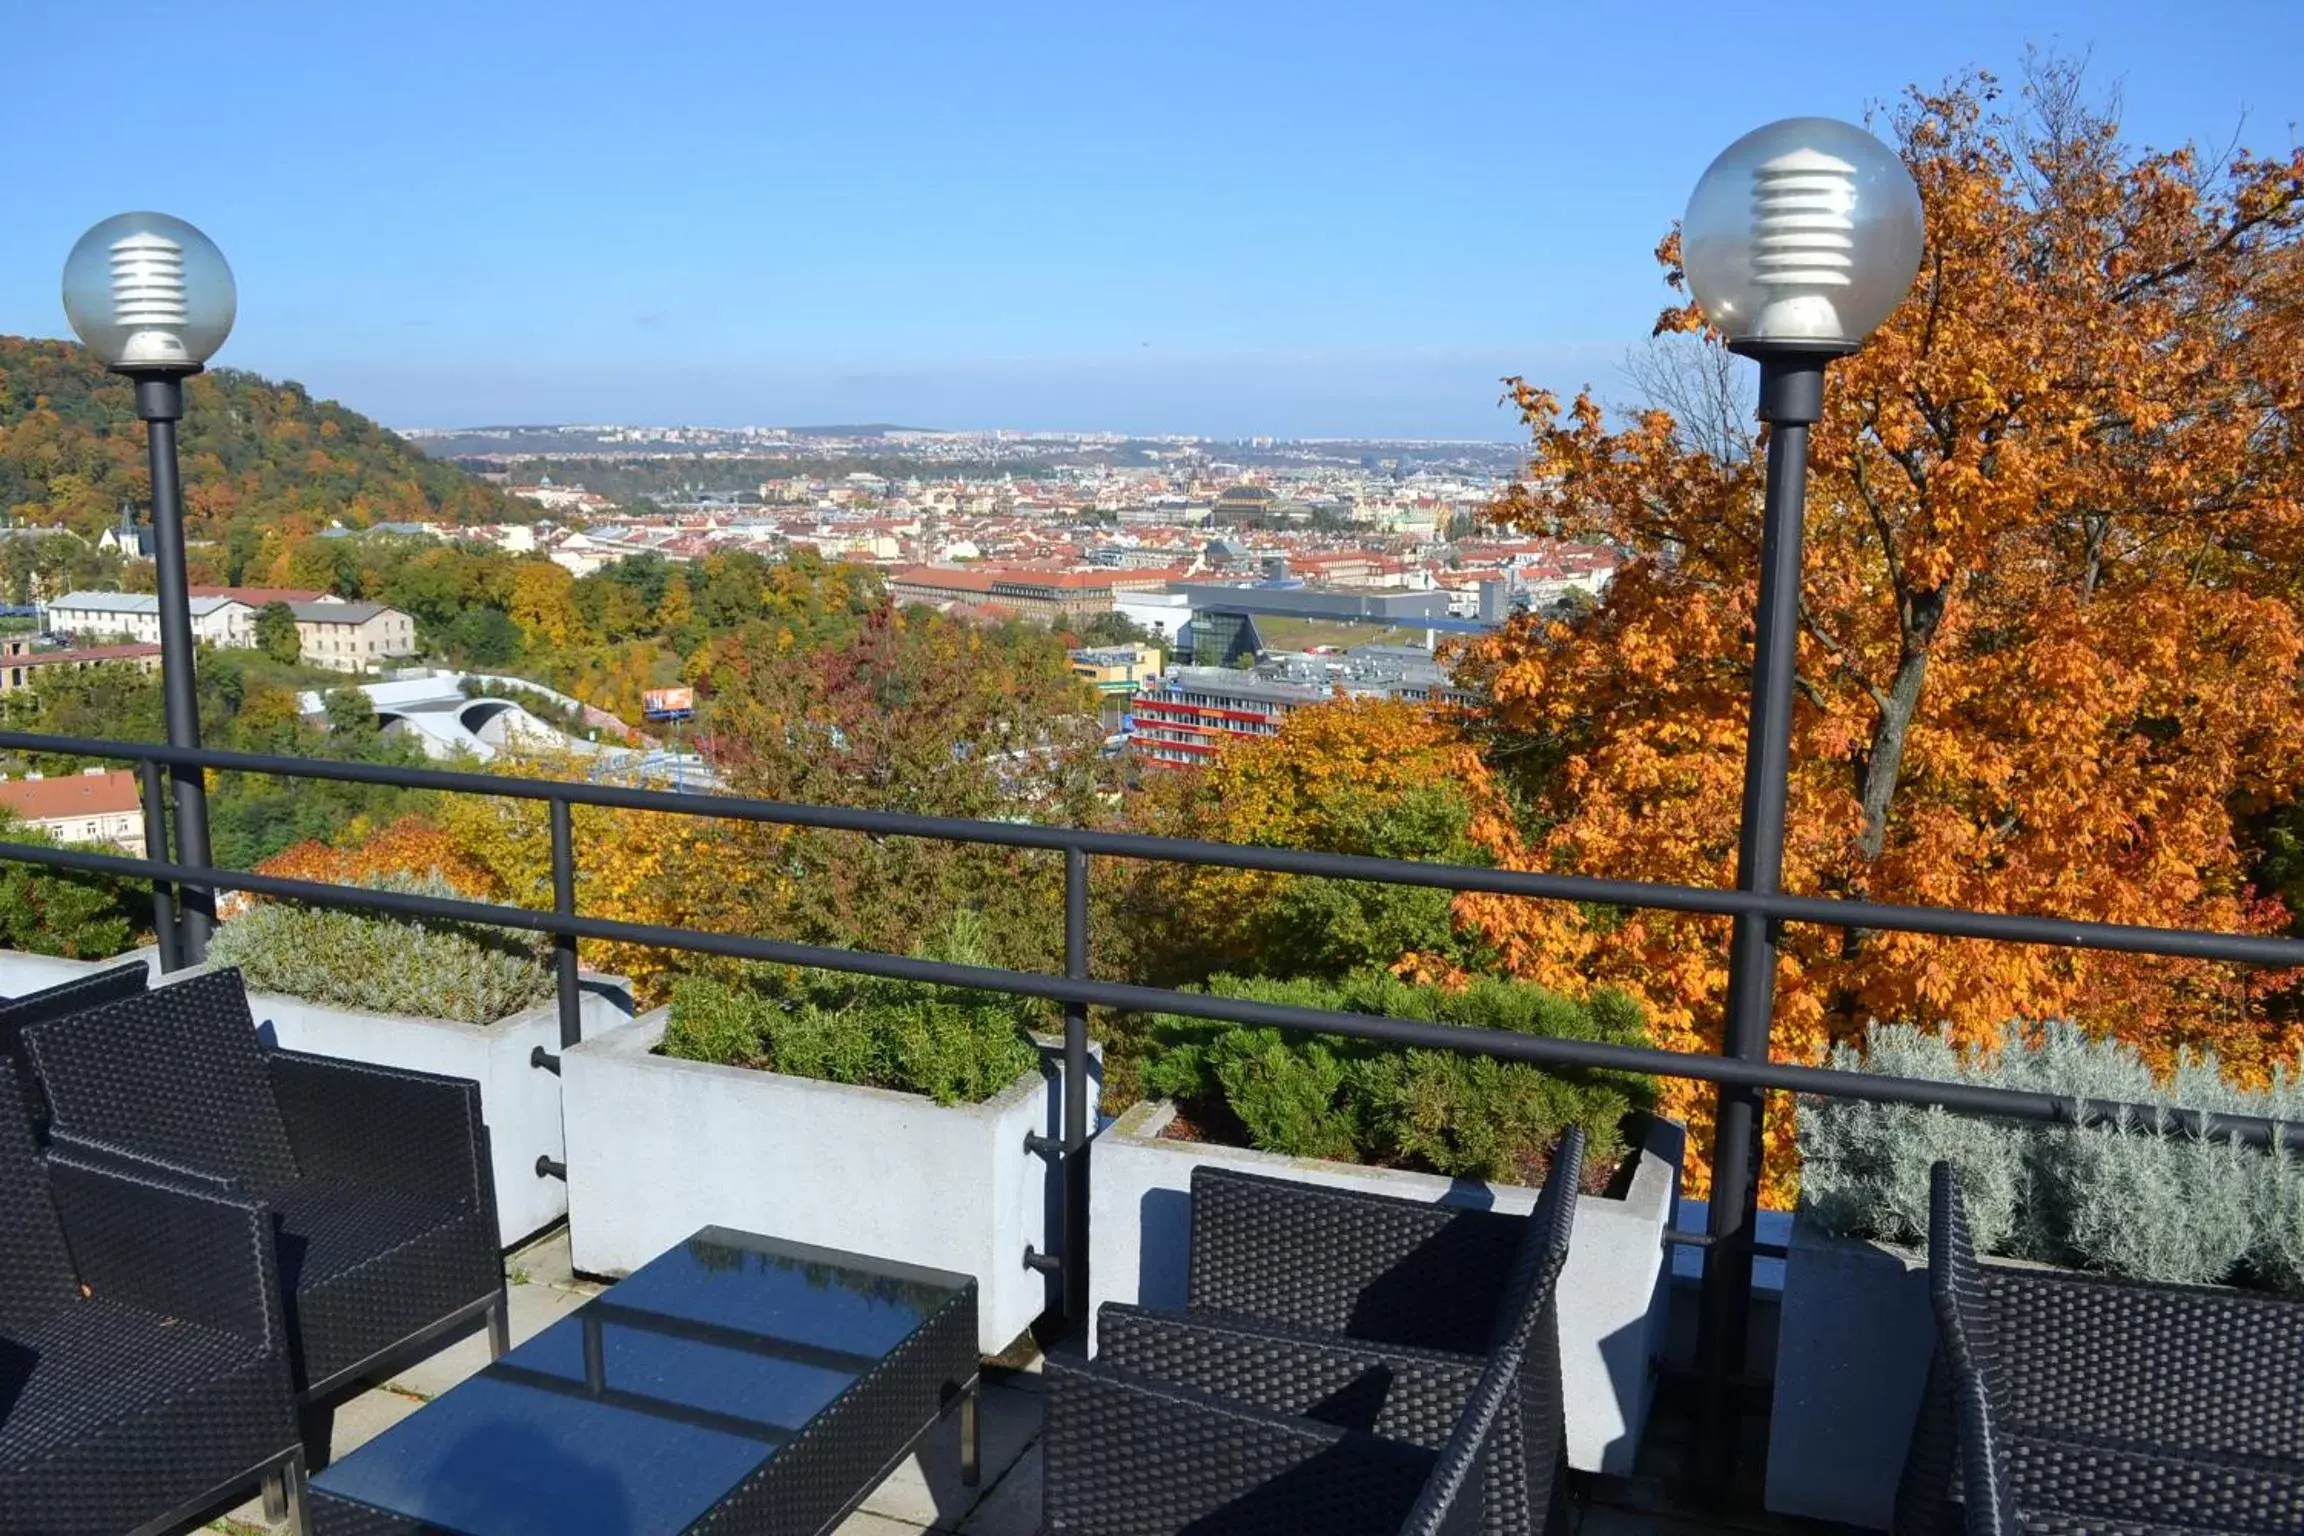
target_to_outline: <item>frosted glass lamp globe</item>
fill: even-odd
[[[236,316],[236,285],[221,251],[200,230],[183,220],[155,212],[128,212],[98,222],[75,245],[64,267],[62,297],[68,321],[89,350],[115,372],[195,372],[222,346]]]
[[[1908,293],[1922,257],[1925,223],[1917,187],[1895,152],[1862,128],[1834,119],[1805,116],[1779,121],[1747,133],[1715,158],[1694,189],[1682,226],[1683,268],[1695,300],[1737,350],[1849,351],[1860,345]]]

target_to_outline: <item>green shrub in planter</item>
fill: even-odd
[[[555,985],[547,936],[437,919],[362,914],[281,902],[263,902],[218,927],[207,956],[216,965],[237,965],[251,990],[281,993],[313,1002],[400,1015],[489,1024],[553,997]],[[422,878],[392,874],[360,882],[372,888],[466,899],[436,873]]]
[[[1624,1151],[1620,1123],[1627,1112],[1653,1102],[1653,1082],[1628,1074],[1568,1072],[1457,1054],[1161,1015],[1152,1021],[1140,1074],[1146,1090],[1178,1099],[1204,1128],[1225,1113],[1239,1122],[1252,1146],[1280,1153],[1524,1182],[1539,1180],[1551,1148],[1570,1124],[1585,1127],[1594,1167],[1611,1167]],[[1334,980],[1215,977],[1207,989],[1215,995],[1296,1006],[1401,1017],[1555,1037],[1634,1045],[1648,1044],[1639,1007],[1623,993],[1602,990],[1584,1004],[1526,984],[1482,977],[1459,989],[1409,983],[1380,970]]]
[[[2304,1296],[2304,1159],[2152,1125],[2085,1129],[1983,1119],[1921,1107],[1803,1098],[1799,1110],[1803,1217],[1830,1232],[1917,1247],[1927,1239],[1929,1169],[1937,1159],[1958,1168],[1975,1242],[1983,1252],[2164,1283],[2239,1283]],[[2285,1075],[2259,1091],[2228,1084],[2211,1058],[2187,1056],[2165,1083],[2125,1044],[2090,1039],[2069,1024],[2052,1024],[2033,1036],[2011,1025],[1994,1051],[1963,1051],[1939,1034],[1904,1025],[1874,1027],[1864,1051],[1839,1047],[1833,1066],[1899,1077],[1982,1084],[2075,1099],[2090,1098],[2304,1121],[2304,1083]]]
[[[1049,1027],[1054,1016],[1045,1002],[1001,994],[841,973],[753,967],[732,981],[709,975],[686,976],[673,986],[668,1021],[659,1049],[664,1055],[925,1095],[940,1104],[980,1103],[1035,1068],[1039,1058],[1030,1033]],[[991,964],[982,920],[965,912],[917,954],[925,958],[975,965]]]

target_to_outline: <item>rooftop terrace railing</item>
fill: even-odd
[[[549,806],[553,911],[0,840],[0,859],[151,881],[163,966],[185,962],[172,917],[185,904],[204,908],[218,890],[243,891],[329,907],[478,922],[553,936],[562,1048],[581,1040],[576,944],[584,938],[1002,992],[1063,1005],[1065,1070],[1060,1139],[1035,1144],[1064,1171],[1061,1235],[1056,1253],[1019,1259],[1057,1277],[1064,1324],[1079,1327],[1087,1315],[1090,1127],[1086,1063],[1090,1008],[1166,1013],[1564,1068],[1620,1071],[2067,1126],[2165,1126],[2190,1134],[2304,1151],[2304,1127],[2253,1117],[1861,1073],[1729,1054],[1634,1047],[1253,1001],[1092,978],[1088,916],[1091,858],[1121,858],[1724,916],[2280,967],[2304,966],[2304,940],[1494,869],[1013,822],[994,822],[555,780],[0,731],[0,749],[134,763],[143,779],[147,850],[168,850],[163,773],[240,772],[542,802]],[[1061,976],[596,917],[577,911],[572,809],[578,805],[1046,851],[1064,856],[1065,972]],[[1746,1221],[1726,1243],[1674,1234],[1705,1247],[1705,1289],[1725,1288],[1739,1307],[1749,1298],[1752,1262],[1763,1250]],[[539,1051],[535,1066],[556,1071],[558,1061]]]

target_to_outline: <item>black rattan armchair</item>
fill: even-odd
[[[51,1145],[91,1162],[108,1161],[260,1197],[272,1207],[282,1291],[298,1385],[307,1403],[322,1403],[487,1320],[494,1353],[504,1348],[504,1292],[488,1150],[476,1083],[261,1046],[237,970],[225,968],[26,1030],[30,1058],[52,1107]]]
[[[1555,1294],[1572,1227],[1583,1141],[1573,1131],[1562,1146],[1533,1217],[1468,1212],[1203,1168],[1194,1174],[1192,1307],[1176,1312],[1109,1304],[1101,1310],[1094,1363],[1050,1362],[1044,1515],[1046,1536],[1239,1536],[1316,1531],[1362,1536],[1479,1532],[1492,1536],[1566,1529],[1563,1425]],[[1220,1264],[1248,1264],[1257,1274],[1225,1284]],[[1428,1306],[1421,1322],[1408,1295],[1420,1291]],[[1203,1306],[1212,1293],[1235,1306]]]
[[[43,1161],[35,1151],[12,1073],[0,1072],[0,1531],[48,1536],[105,1536],[173,1530],[265,1482],[269,1504],[303,1522],[303,1461],[267,1210],[257,1201],[233,1194],[182,1189],[117,1168],[89,1165],[63,1152]]]
[[[1953,1169],[1939,1162],[1932,1173],[1929,1269],[1940,1340],[1898,1501],[1897,1530],[1910,1536],[1964,1530],[1974,1536],[2117,1531],[2120,1535],[2304,1532],[2304,1304],[2221,1289],[2152,1285],[2064,1271],[1980,1264],[1974,1255]]]
[[[47,1106],[25,1053],[21,1033],[29,1026],[146,991],[150,969],[141,959],[13,998],[0,1000],[0,1056],[6,1063],[0,1070],[14,1077],[37,1142],[46,1133]]]

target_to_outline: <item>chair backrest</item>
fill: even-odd
[[[2055,1269],[2011,1270],[1991,1265],[1983,1273],[2002,1348],[1994,1409],[2004,1433],[2039,1434],[2061,1439],[2148,1444],[2179,1456],[2254,1457],[2304,1467],[2304,1301],[2232,1288],[2182,1286]],[[2210,1384],[2194,1390],[2175,1390],[2177,1380]]]
[[[2017,1531],[2018,1511],[2000,1443],[2002,1389],[1999,1380],[1999,1330],[1981,1268],[1974,1253],[1955,1172],[1950,1162],[1938,1161],[1931,1170],[1929,1262],[1930,1294],[1941,1346],[1952,1370],[1952,1392],[1960,1429],[1962,1494],[1968,1531],[1980,1534]]]
[[[141,959],[80,977],[11,999],[0,1000],[0,1055],[7,1063],[1,1069],[14,1077],[37,1140],[45,1132],[49,1110],[22,1043],[22,1030],[34,1024],[66,1016],[116,999],[141,993],[147,988],[149,969]]]
[[[76,1298],[76,1275],[50,1195],[46,1169],[37,1153],[13,1073],[0,1070],[0,1335],[23,1335],[39,1321]]]
[[[265,1193],[295,1180],[298,1170],[237,969],[226,967],[28,1029],[25,1034],[34,1068],[50,1100],[55,1128],[240,1181],[250,1192]]]
[[[1478,1355],[1487,1353],[1525,1223],[1521,1218],[1203,1166],[1192,1174],[1188,1304],[1195,1310],[1221,1311],[1373,1341]]]

